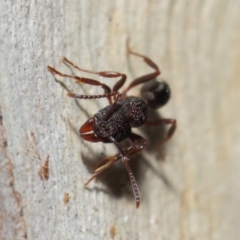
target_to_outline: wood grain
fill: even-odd
[[[197,240],[204,239],[239,239],[240,197],[239,173],[240,169],[240,116],[238,108],[240,104],[240,30],[240,2],[232,0],[190,1],[163,1],[159,0],[145,1],[106,1],[52,1],[42,2],[6,1],[1,4],[1,30],[0,98],[2,121],[0,128],[1,139],[0,164],[0,239],[146,239]],[[136,211],[130,184],[121,163],[115,165],[89,186],[89,190],[84,189],[83,184],[89,177],[98,160],[117,151],[111,145],[83,142],[78,135],[78,129],[86,120],[101,108],[106,105],[106,101],[76,101],[66,96],[67,91],[47,70],[47,65],[55,67],[62,72],[71,73],[72,70],[62,63],[61,59],[65,56],[78,65],[91,70],[111,70],[127,73],[129,82],[134,78],[151,70],[139,59],[127,56],[125,42],[129,35],[132,49],[150,57],[158,64],[162,72],[162,77],[171,85],[172,95],[171,101],[158,113],[163,117],[176,118],[179,126],[172,140],[157,150],[150,148],[132,160],[132,166],[140,188],[142,199],[141,207]],[[99,94],[103,90],[89,86],[79,86],[69,79],[57,78],[65,84],[68,89],[80,94]],[[49,180],[41,180],[38,174],[47,159],[49,160]],[[141,133],[151,140],[158,135],[157,130],[150,129]],[[63,197],[69,193],[69,201],[64,204]],[[112,84],[115,80],[97,79]]]

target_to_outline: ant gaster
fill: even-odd
[[[70,78],[75,79],[77,83],[83,83],[95,86],[101,86],[104,90],[104,94],[100,95],[81,95],[70,92],[68,94],[69,97],[81,99],[89,99],[108,98],[109,105],[102,109],[89,119],[81,126],[79,131],[82,138],[87,141],[93,142],[114,143],[117,148],[119,153],[113,156],[108,157],[103,160],[104,164],[97,168],[94,173],[85,184],[85,186],[99,174],[110,166],[115,162],[121,159],[126,169],[130,179],[136,203],[136,208],[140,207],[140,195],[137,183],[128,162],[129,162],[129,157],[139,152],[146,147],[147,143],[145,139],[139,135],[132,133],[131,129],[145,125],[152,126],[170,124],[171,126],[163,140],[164,141],[168,140],[173,134],[176,128],[176,119],[164,119],[148,120],[148,108],[156,109],[161,107],[167,103],[170,97],[170,89],[167,83],[160,81],[155,81],[156,77],[161,74],[157,65],[152,60],[145,56],[132,51],[127,43],[127,49],[128,53],[142,58],[148,66],[154,69],[154,72],[140,77],[131,82],[129,86],[120,94],[119,90],[125,83],[127,76],[124,74],[116,72],[108,71],[97,72],[83,69],[75,65],[67,59],[63,57],[63,61],[73,67],[83,72],[99,75],[100,77],[112,78],[121,77],[112,88],[96,80],[77,76],[64,74],[49,66],[48,65],[48,70],[54,74]],[[139,84],[144,84],[142,88],[140,97],[129,96],[127,95],[128,91]],[[132,141],[129,147],[122,148],[119,143],[123,140],[128,138]]]

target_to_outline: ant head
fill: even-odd
[[[170,97],[170,90],[169,85],[165,82],[163,81],[159,82],[155,80],[144,84],[141,90],[141,96],[147,103],[150,108],[155,109],[159,108],[166,104],[168,101]]]

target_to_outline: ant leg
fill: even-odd
[[[91,79],[83,77],[79,77],[79,76],[65,74],[60,72],[53,68],[49,66],[48,65],[48,70],[52,73],[60,76],[65,77],[71,78],[76,80],[77,83],[83,83],[96,86],[101,86],[104,90],[105,94],[107,94],[111,92],[110,86],[109,88],[106,84],[103,84],[100,82],[96,80]],[[106,97],[108,98],[110,105],[112,102],[110,96]]]
[[[136,141],[140,141],[141,145],[140,143],[141,150],[147,146],[147,141],[141,136],[137,134],[133,133],[131,133],[130,138],[132,141],[135,147],[136,147]]]
[[[127,152],[126,153],[124,149],[124,152],[127,156],[128,157],[132,156],[136,154],[142,150],[147,146],[147,141],[142,137],[136,134],[132,133],[131,134],[130,139],[132,140],[132,144],[127,150]],[[120,153],[115,156],[116,162],[117,161],[121,158],[121,154]],[[138,145],[137,142],[137,141],[139,141]]]
[[[102,77],[111,78],[121,77],[119,81],[115,84],[112,90],[112,92],[117,92],[124,84],[126,80],[126,75],[121,73],[110,71],[102,71],[98,72],[96,71],[92,71],[80,68],[76,65],[70,61],[66,58],[64,56],[63,60],[64,62],[77,69],[80,71],[81,71],[89,73],[98,75]]]
[[[112,162],[109,156],[109,162],[108,162],[104,165],[96,169],[95,171],[87,181],[87,182],[84,183],[85,188],[93,179],[94,179],[103,171],[110,167],[114,162],[113,160]]]
[[[88,180],[84,185],[85,187],[102,172],[111,166],[114,162],[118,161],[118,160],[123,157],[119,154],[114,155],[103,160],[108,160],[108,162],[104,165],[96,169],[94,173]],[[124,165],[128,173],[132,186],[135,198],[136,203],[136,207],[137,209],[140,205],[140,195],[138,187],[134,176],[130,167],[128,163],[128,160],[123,160]]]
[[[98,165],[99,167],[94,171],[94,175],[93,173],[92,175],[84,185],[85,186],[86,186],[102,172],[108,168],[115,162],[116,162],[121,159],[121,157],[119,153],[112,156],[108,157],[102,160]],[[129,147],[125,150],[124,151],[126,155],[127,153],[130,149],[132,149],[133,146],[132,145]],[[104,164],[102,163],[107,162]]]
[[[132,156],[136,154],[142,150],[147,146],[147,141],[142,137],[136,134],[132,133],[130,137],[131,141],[132,139],[132,145],[127,148],[123,149],[124,154],[128,157]],[[96,172],[103,167],[100,166],[104,166],[103,163],[105,162],[112,161],[112,163],[116,162],[121,159],[121,155],[119,153],[113,156],[109,157],[108,157],[102,160],[98,165],[99,166],[96,170],[95,172]],[[137,144],[136,141],[140,141],[137,146]]]
[[[83,83],[96,86],[100,86],[104,89],[106,94],[111,92],[111,90],[107,85],[103,84],[100,82],[96,80],[91,79],[83,77],[76,76],[74,75],[70,75],[62,73],[53,68],[49,66],[48,65],[48,69],[51,73],[62,76],[62,77],[66,77],[70,78],[75,79],[77,83]]]
[[[176,129],[177,125],[177,123],[175,119],[157,119],[155,120],[147,120],[145,124],[148,126],[152,126],[163,125],[170,124],[171,126],[166,135],[161,142],[161,144],[169,140],[173,135]]]
[[[154,72],[137,78],[128,86],[126,90],[124,90],[123,95],[124,95],[132,88],[140,84],[142,84],[146,82],[150,81],[154,79],[159,75],[161,74],[161,72],[156,64],[149,58],[143,55],[137,53],[131,50],[129,46],[129,40],[127,40],[127,50],[128,54],[130,54],[143,58],[143,59],[146,63],[148,65],[155,70]]]

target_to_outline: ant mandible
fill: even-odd
[[[87,141],[93,142],[114,143],[120,153],[113,156],[108,157],[103,160],[104,164],[97,168],[94,173],[85,184],[85,186],[99,174],[110,166],[115,162],[121,159],[126,169],[130,179],[134,195],[137,209],[140,205],[140,195],[138,186],[128,162],[129,161],[129,157],[139,152],[146,147],[147,143],[145,139],[139,135],[132,133],[131,129],[145,125],[152,126],[170,124],[171,126],[163,140],[166,141],[174,134],[176,127],[176,119],[164,119],[148,120],[148,108],[155,109],[159,108],[166,104],[170,97],[170,89],[167,83],[162,81],[153,81],[161,73],[157,65],[152,60],[145,56],[132,51],[127,40],[127,52],[143,59],[147,65],[154,69],[154,72],[140,77],[131,82],[129,86],[120,94],[119,90],[125,83],[127,76],[124,74],[118,72],[108,71],[96,72],[80,68],[65,58],[62,59],[65,63],[83,72],[99,75],[100,77],[112,78],[121,77],[112,88],[96,80],[62,73],[53,68],[48,65],[48,69],[51,73],[65,77],[75,79],[77,83],[83,83],[95,86],[101,86],[104,90],[104,94],[100,95],[82,95],[69,92],[68,96],[73,98],[84,99],[89,99],[108,98],[109,105],[102,109],[84,123],[79,130],[81,138]],[[144,84],[141,90],[141,97],[127,96],[128,91],[139,84]],[[122,148],[119,143],[127,138],[131,140],[131,143],[129,147]]]

